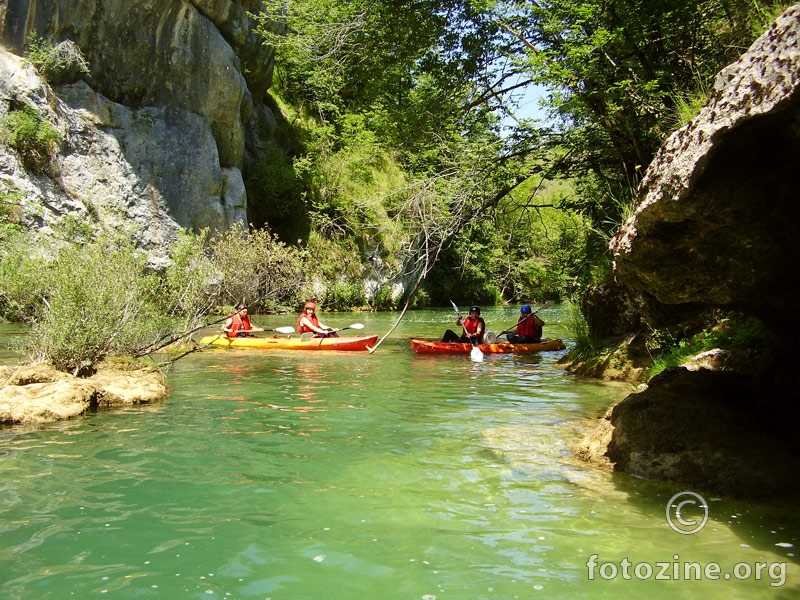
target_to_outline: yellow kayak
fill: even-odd
[[[301,339],[301,336],[245,337],[229,338],[224,335],[212,335],[201,338],[200,344],[232,348],[273,350],[311,350],[366,351],[377,342],[378,334],[370,335],[342,337],[309,338]]]

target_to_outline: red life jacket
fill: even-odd
[[[301,334],[309,332],[313,332],[313,330],[309,328],[305,325],[300,322],[305,318],[312,323],[315,327],[319,327],[319,321],[317,317],[313,312],[311,316],[308,316],[305,312],[299,316],[297,323],[297,328],[299,333]]]
[[[249,318],[249,316],[242,317],[237,313],[231,316],[232,320],[230,328],[232,330],[226,334],[230,338],[238,337],[239,332],[249,333],[252,328]]]
[[[532,315],[518,323],[517,331],[520,337],[525,336],[532,338],[542,338],[542,328],[539,318],[534,315]]]
[[[485,332],[485,323],[484,319],[480,317],[474,318],[469,316],[463,320],[463,325],[466,330],[469,334],[473,334],[477,332],[479,323],[482,327],[480,332]]]

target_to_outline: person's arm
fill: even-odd
[[[463,315],[458,314],[456,319],[455,324],[460,327],[463,325],[462,316]]]
[[[226,321],[223,327],[223,332],[227,333],[231,333],[232,317],[229,317]]]
[[[322,329],[318,332],[321,333],[329,333],[335,330],[331,327],[324,324],[320,322],[318,326]]]
[[[321,329],[322,325],[321,322],[319,327],[314,325],[306,316],[303,316],[301,320],[301,325],[306,327],[312,331],[316,333],[322,334],[326,333],[325,329]]]

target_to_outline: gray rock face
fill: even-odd
[[[22,195],[22,220],[29,227],[47,229],[68,218],[129,232],[156,265],[165,261],[166,247],[181,228],[224,230],[235,222],[247,222],[247,198],[242,172],[248,142],[256,155],[269,141],[260,139],[265,123],[275,119],[261,100],[272,82],[273,52],[257,39],[248,12],[259,12],[262,0],[160,0],[111,0],[101,3],[83,0],[43,0],[35,3],[11,0],[0,4],[0,44],[19,54],[33,31],[53,42],[68,39],[79,45],[92,72],[85,82],[51,88],[18,56],[0,49],[0,117],[24,106],[32,107],[59,130],[64,142],[48,177],[27,173],[15,152],[0,142],[0,192]]]
[[[640,189],[641,202],[634,216],[625,223],[612,242],[617,278],[633,288],[650,293],[665,304],[699,302],[714,306],[727,306],[792,319],[800,298],[792,274],[800,257],[800,209],[797,199],[800,177],[797,159],[800,145],[800,5],[789,8],[741,58],[718,74],[710,100],[697,117],[667,140],[648,169]]]
[[[64,139],[61,152],[54,158],[51,177],[33,175],[25,171],[18,156],[0,143],[0,190],[21,192],[22,222],[31,228],[48,230],[69,218],[85,223],[95,223],[107,230],[125,231],[148,253],[154,267],[164,263],[168,245],[182,228],[224,230],[232,224],[246,219],[246,198],[240,171],[235,168],[221,169],[216,145],[208,120],[196,113],[176,107],[151,107],[133,110],[112,102],[82,83],[58,87],[55,97],[32,68],[13,55],[0,50],[0,76],[6,84],[0,84],[0,116],[8,112],[11,105],[30,105],[59,130]]]
[[[253,109],[253,90],[262,97],[270,83],[273,69],[272,51],[262,46],[252,32],[252,23],[246,12],[260,10],[261,0],[218,1],[152,0],[107,0],[101,3],[87,0],[44,0],[37,2],[10,0],[4,15],[0,10],[0,40],[13,51],[20,53],[29,35],[34,31],[53,40],[70,39],[80,47],[91,69],[91,87],[111,100],[130,107],[165,106],[179,107],[205,116],[211,124],[222,166],[241,168],[244,150],[244,127]],[[254,87],[251,91],[244,75],[245,71]]]

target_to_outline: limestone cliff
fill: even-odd
[[[24,197],[23,216],[30,227],[46,227],[70,215],[81,220],[97,219],[107,227],[128,229],[150,253],[156,263],[162,260],[164,247],[180,228],[225,228],[235,221],[245,221],[247,200],[242,175],[248,129],[269,133],[275,118],[263,102],[273,74],[273,53],[255,36],[249,12],[259,12],[261,0],[212,1],[208,0],[109,0],[102,2],[79,0],[6,1],[0,4],[0,45],[7,49],[0,54],[0,117],[23,106],[30,106],[56,126],[64,140],[50,177],[26,174],[14,153],[0,142],[0,192],[21,192]],[[80,48],[91,71],[84,81],[50,88],[19,56],[32,32],[54,43],[69,39]]]

